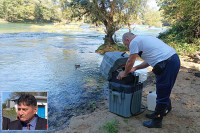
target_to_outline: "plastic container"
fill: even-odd
[[[156,96],[156,91],[152,92],[147,95],[147,109],[151,111],[155,111],[156,104],[156,100],[157,94]]]
[[[102,74],[109,82],[109,111],[121,116],[125,117],[129,117],[140,112],[141,107],[142,95],[143,84],[138,81],[140,76],[136,73],[129,73],[126,77],[121,80],[117,79],[119,73],[121,69],[122,71],[129,57],[129,55],[118,51],[114,51],[116,52],[106,52],[100,67],[100,70]]]
[[[142,83],[138,83],[137,85],[125,85],[117,83],[111,82],[109,82],[109,111],[118,115],[125,117],[129,117],[139,112],[141,108],[142,95],[142,91],[143,85]]]

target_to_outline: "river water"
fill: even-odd
[[[101,75],[99,69],[103,56],[94,52],[103,42],[103,38],[105,34],[90,30],[88,25],[82,26],[82,31],[67,30],[63,29],[61,30],[55,29],[56,33],[50,33],[45,29],[31,28],[31,24],[0,24],[0,87],[2,92],[7,91],[48,91],[48,122],[49,130],[56,130],[67,125],[69,123],[69,119],[84,112],[90,104],[91,102],[95,102],[104,97],[107,97],[107,82]],[[156,36],[163,29],[154,29],[142,30],[139,28],[135,30],[135,34],[152,35]],[[122,34],[129,31],[127,29],[123,29],[116,32],[116,34],[118,39],[120,39]],[[75,65],[80,65],[80,67],[76,69]]]

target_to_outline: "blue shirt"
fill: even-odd
[[[31,122],[27,123],[30,124],[30,130],[35,130],[36,125],[37,121],[37,116],[35,116],[35,117]],[[24,123],[22,129],[23,130],[27,130],[27,125],[28,124]]]

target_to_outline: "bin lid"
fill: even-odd
[[[103,60],[100,67],[100,70],[103,76],[108,80],[110,80],[112,76],[112,72],[117,70],[118,69],[123,66],[125,66],[127,59],[128,61],[129,55],[124,52],[115,51],[113,52],[106,52],[104,56]]]

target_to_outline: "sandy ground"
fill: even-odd
[[[105,98],[102,105],[97,107],[97,109],[93,113],[76,117],[71,120],[69,127],[58,132],[81,133],[98,133],[102,132],[104,133],[107,131],[103,127],[107,123],[116,120],[120,123],[117,124],[117,129],[119,133],[200,133],[200,66],[199,62],[197,63],[186,61],[186,57],[181,57],[181,68],[171,95],[172,106],[172,110],[163,120],[163,129],[149,129],[142,126],[142,122],[149,119],[145,118],[145,114],[150,111],[147,110],[141,114],[137,116],[133,116],[129,118],[124,118],[109,112],[108,107],[108,102]],[[147,94],[151,91],[155,91],[155,76],[150,72],[147,80],[143,89],[143,94],[142,103],[146,106]]]

